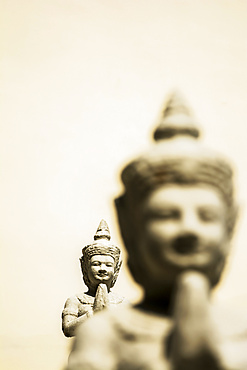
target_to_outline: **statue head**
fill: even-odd
[[[117,209],[121,232],[129,255],[129,267],[135,279],[148,291],[154,291],[158,294],[164,294],[171,289],[178,275],[185,270],[195,270],[204,273],[208,278],[212,287],[218,283],[229,252],[230,242],[236,219],[236,207],[233,189],[233,174],[230,164],[216,152],[202,147],[198,139],[200,135],[197,125],[183,99],[178,93],[172,95],[166,106],[160,123],[154,134],[155,143],[150,150],[126,166],[122,173],[122,179],[126,192],[115,201]]]
[[[86,246],[82,249],[82,256],[80,260],[83,277],[85,283],[89,289],[93,289],[97,288],[98,284],[105,283],[109,289],[114,285],[118,276],[122,261],[120,259],[120,249],[116,246],[109,242],[111,238],[107,223],[102,219],[94,236],[94,242]]]

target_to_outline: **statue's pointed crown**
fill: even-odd
[[[100,223],[94,236],[94,242],[91,244],[87,245],[82,249],[83,257],[84,257],[88,260],[94,255],[108,255],[112,257],[116,260],[118,261],[119,260],[121,251],[120,250],[117,246],[113,245],[110,241],[111,237],[110,232],[108,225],[106,221],[102,219]]]
[[[108,225],[106,221],[102,219],[100,222],[100,223],[94,236],[94,240],[104,239],[106,240],[110,240],[111,238],[110,231]]]

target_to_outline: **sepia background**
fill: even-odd
[[[4,370],[61,370],[66,362],[72,340],[63,336],[61,329],[61,314],[65,300],[70,296],[85,289],[80,273],[79,262],[82,247],[91,241],[102,217],[108,222],[112,236],[112,241],[122,247],[112,199],[122,191],[119,174],[125,162],[144,149],[151,141],[152,130],[168,93],[177,87],[185,95],[204,130],[204,142],[227,154],[236,165],[237,186],[241,208],[240,217],[232,256],[226,276],[214,299],[224,304],[247,307],[246,287],[247,173],[247,0],[89,0],[1,0],[1,49],[0,53],[1,71],[0,147],[1,159],[0,201],[1,207],[1,334],[1,349],[0,368]],[[124,265],[115,289],[134,303],[141,294]]]

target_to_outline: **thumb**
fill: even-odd
[[[197,272],[190,271],[182,274],[179,278],[174,308],[174,329],[171,346],[171,355],[174,366],[174,370],[209,370],[219,370],[223,368],[220,365],[220,358],[218,350],[218,342],[215,330],[211,322],[209,303],[209,282],[205,276]]]

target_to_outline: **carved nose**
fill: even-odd
[[[174,247],[175,251],[181,254],[185,254],[194,252],[198,245],[198,238],[196,235],[192,234],[184,234],[176,238],[173,244],[173,249]]]
[[[100,273],[106,273],[107,272],[106,267],[101,266],[99,270]]]

